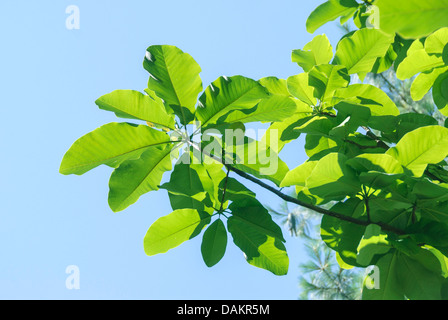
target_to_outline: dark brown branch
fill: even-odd
[[[256,178],[232,166],[232,165],[223,163],[221,159],[219,159],[214,156],[210,154],[205,153],[198,145],[188,140],[188,142],[191,146],[201,152],[205,155],[221,163],[229,170],[250,181],[275,194],[280,198],[288,202],[290,202],[309,209],[319,213],[352,223],[363,226],[367,226],[372,223],[379,225],[383,230],[395,233],[395,234],[402,235],[407,234],[402,230],[394,227],[380,222],[371,222],[367,220],[363,220],[344,215],[333,211],[329,210],[307,203],[295,198],[285,194],[271,186]]]

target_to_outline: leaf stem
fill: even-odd
[[[225,198],[227,186],[227,184],[229,176],[230,171],[228,168],[224,184],[222,197],[221,201],[220,208],[219,212],[222,212],[223,208],[223,206]]]

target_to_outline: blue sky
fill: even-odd
[[[99,110],[94,103],[97,98],[116,89],[144,90],[148,76],[142,65],[145,50],[149,45],[162,44],[175,45],[192,55],[202,68],[201,76],[205,86],[220,76],[242,75],[255,79],[267,76],[287,77],[301,72],[300,67],[290,62],[291,50],[303,47],[314,36],[305,32],[306,17],[322,0],[304,1],[291,0],[143,1],[18,0],[0,2],[0,24],[2,48],[0,52],[1,105],[0,146],[3,154],[0,160],[0,299],[297,299],[299,292],[297,278],[299,274],[297,266],[304,257],[301,242],[285,233],[290,261],[290,270],[287,276],[279,277],[247,264],[238,248],[230,240],[226,255],[217,266],[207,269],[200,256],[200,236],[162,255],[147,257],[143,249],[143,238],[149,226],[159,217],[171,212],[166,192],[162,190],[145,195],[135,204],[123,212],[113,213],[107,205],[108,181],[112,169],[103,166],[82,176],[64,176],[57,173],[63,154],[77,138],[108,122],[119,121],[113,114]],[[293,168],[305,160],[304,148],[299,143],[286,147],[281,157]],[[77,5],[80,10],[80,30],[68,30],[65,25],[68,5]],[[80,270],[80,290],[68,290],[65,285],[68,265],[77,265]],[[276,207],[280,200],[248,183],[262,202]],[[341,32],[332,24],[318,30],[316,34],[326,33],[334,46]]]

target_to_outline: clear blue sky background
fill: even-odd
[[[297,299],[299,292],[297,267],[304,255],[300,242],[285,232],[290,260],[290,270],[288,276],[278,277],[247,264],[239,250],[230,239],[226,257],[216,266],[209,269],[203,263],[200,252],[200,236],[164,254],[152,257],[146,256],[143,249],[143,238],[149,226],[159,217],[171,212],[167,195],[163,190],[145,195],[137,203],[121,213],[112,213],[107,204],[108,182],[111,171],[109,167],[101,167],[82,176],[62,176],[58,172],[60,162],[65,152],[77,138],[108,122],[121,121],[112,114],[99,110],[93,103],[98,97],[116,89],[144,90],[148,76],[142,66],[145,49],[154,44],[176,45],[193,56],[203,69],[201,76],[205,85],[222,75],[230,76],[239,74],[256,79],[270,75],[284,78],[302,71],[290,61],[291,50],[303,47],[313,36],[305,31],[306,16],[323,1],[276,0],[156,1],[151,0],[109,1],[54,0],[30,1],[17,0],[0,2],[0,78],[1,106],[0,145],[2,154],[0,161],[0,299]],[[306,159],[300,143],[285,149],[282,157],[292,169]],[[66,9],[70,4],[80,7],[81,30],[66,30]],[[65,286],[67,265],[77,265],[80,269],[80,290],[68,290]],[[261,201],[274,207],[281,203],[277,198],[249,184]],[[341,33],[333,23],[318,30],[317,34],[327,33],[334,47]]]

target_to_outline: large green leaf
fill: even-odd
[[[403,291],[397,278],[397,272],[399,269],[397,259],[398,251],[393,251],[380,258],[376,264],[378,269],[373,269],[373,275],[371,275],[372,279],[380,282],[375,284],[374,288],[364,285],[362,295],[362,300],[403,300],[405,299]]]
[[[310,42],[305,45],[302,50],[298,49],[292,51],[292,61],[295,62],[306,72],[310,71],[315,65],[326,64],[330,63],[333,56],[333,53],[331,45],[326,35],[318,35]]]
[[[168,128],[174,130],[174,117],[168,114],[163,103],[160,99],[154,99],[137,91],[129,90],[117,90],[98,98],[95,103],[99,106],[100,109],[114,112],[119,117],[123,118],[144,120],[150,122],[154,125]]]
[[[153,148],[144,152],[138,160],[128,160],[122,163],[112,174],[109,183],[109,204],[111,209],[115,212],[121,211],[137,201],[141,195],[153,190],[157,190],[162,179],[164,172],[172,170],[171,156],[172,146],[168,146],[161,150]]]
[[[290,96],[290,95],[287,89],[286,80],[284,79],[280,79],[276,77],[272,76],[270,76],[259,79],[259,83],[263,86],[272,94],[276,94],[281,95]]]
[[[403,168],[397,160],[391,156],[387,154],[373,154],[365,153],[351,159],[347,160],[347,164],[359,172],[376,171],[391,174],[398,174],[403,173]]]
[[[331,153],[319,160],[319,161],[306,181],[306,187],[313,193],[323,198],[342,199],[348,196],[357,194],[361,189],[360,183],[352,169],[345,164],[347,159],[343,154],[335,153]]]
[[[165,189],[169,192],[170,200],[173,210],[186,208],[190,208],[211,213],[214,211],[213,206],[214,192],[211,180],[203,163],[197,164],[193,164],[193,159],[191,158],[189,153],[184,153],[179,160],[170,176],[170,181],[159,187]],[[218,179],[217,174],[214,179]]]
[[[430,90],[433,86],[438,77],[445,72],[448,71],[448,67],[438,67],[440,68],[435,68],[419,74],[417,76],[412,83],[410,90],[411,96],[414,101],[418,101],[422,99]]]
[[[285,242],[281,229],[273,220],[267,209],[264,208],[259,201],[249,194],[249,196],[244,197],[240,196],[231,203],[229,207],[232,213],[232,217],[238,220],[243,222],[247,225],[257,230],[261,233],[275,238]]]
[[[375,5],[379,8],[380,20],[380,26],[382,30],[390,34],[397,33],[405,38],[421,38],[427,36],[438,29],[442,27],[448,26],[448,21],[446,18],[448,15],[448,0],[427,0],[423,1],[417,0],[376,0]]]
[[[306,22],[306,27],[308,32],[313,33],[319,28],[328,22],[332,21],[342,16],[346,16],[355,12],[360,5],[354,0],[330,0],[325,2],[319,6],[311,13]]]
[[[283,237],[281,233],[281,229],[274,223],[266,209],[261,206],[256,204],[245,208],[241,202],[237,202],[234,206],[232,202],[232,215],[228,220],[228,229],[232,236],[234,243],[244,252],[246,260],[252,265],[268,270],[277,275],[283,275],[287,274],[289,265],[289,259],[284,245],[282,241]]]
[[[271,95],[267,98],[262,100],[254,107],[250,109],[243,109],[230,111],[229,113],[222,116],[217,122],[218,123],[222,122],[227,124],[240,122],[244,123],[261,121],[262,122],[278,122],[286,119],[292,116],[297,110],[297,104],[289,97],[282,95]]]
[[[387,235],[382,232],[381,227],[375,224],[371,224],[366,227],[363,236],[357,248],[358,254],[356,258],[357,263],[362,266],[366,267],[371,264],[376,255],[383,255],[391,250],[392,247],[387,239]]]
[[[341,259],[350,266],[358,266],[357,260],[357,248],[365,231],[365,227],[326,215],[322,216],[321,229],[321,238],[329,247],[338,252]],[[331,209],[331,211],[340,213],[351,217],[359,214],[359,211],[364,212],[364,205],[361,199],[355,198],[351,198],[345,202],[334,205]]]
[[[216,80],[209,86],[206,89],[199,99],[199,105],[196,112],[196,116],[203,127],[212,124],[214,124],[223,116],[234,110],[245,110],[247,111],[253,108],[264,98],[268,97],[268,92],[260,83],[251,79],[240,76],[234,76],[232,77],[221,77]]]
[[[215,265],[221,260],[225,253],[227,245],[227,231],[221,219],[218,219],[208,227],[204,233],[202,242],[201,247],[202,256],[205,263],[209,268]]]
[[[370,109],[372,116],[382,116],[391,115],[395,116],[399,115],[399,111],[395,104],[386,93],[377,87],[369,84],[352,84],[345,88],[342,88],[335,91],[333,99],[333,103],[335,104],[340,101],[354,102],[354,103],[366,106]]]
[[[144,238],[144,249],[146,254],[150,256],[161,253],[165,253],[169,250],[178,246],[184,242],[195,237],[210,220],[210,216],[206,214],[193,209],[181,209],[174,211],[168,215],[160,218],[154,222],[148,230]]]
[[[265,144],[271,148],[278,153],[281,151],[286,144],[298,138],[301,133],[295,130],[294,130],[296,122],[301,119],[308,116],[311,113],[297,113],[283,121],[272,123],[270,127],[266,131],[261,140],[261,142]]]
[[[331,101],[334,91],[340,88],[347,87],[350,81],[350,77],[347,73],[346,67],[327,64],[322,64],[324,65],[319,65],[312,68],[309,73],[309,85],[315,88],[314,92],[314,96],[320,100],[324,102]]]
[[[302,73],[297,75],[292,76],[287,79],[287,88],[291,95],[292,95],[301,101],[309,105],[309,106],[313,106],[317,104],[317,100],[314,96],[314,87],[310,86],[308,82],[308,73]]]
[[[438,259],[429,251],[421,248],[418,253],[410,256],[400,252],[398,254],[397,265],[398,269],[395,275],[406,297],[412,300],[441,300],[441,287],[444,278],[441,275],[442,271]]]
[[[448,27],[446,27],[438,30],[430,35],[426,38],[424,46],[425,46],[425,51],[430,54],[442,54],[444,49],[448,42]]]
[[[389,149],[386,153],[398,160],[402,165],[411,171],[417,177],[421,176],[429,163],[433,164],[441,162],[448,154],[448,129],[440,126],[425,126],[427,127],[422,127],[408,133],[398,142],[396,146]]]
[[[109,123],[85,135],[77,140],[66,153],[62,161],[60,168],[60,173],[65,174],[75,174],[80,175],[100,165],[104,164],[116,168],[125,160],[139,158],[142,153],[153,147],[161,147],[170,142],[170,137],[165,133],[152,129],[145,125],[137,125],[126,123]]]
[[[307,161],[292,170],[291,170],[286,174],[280,185],[280,187],[296,186],[300,186],[305,187],[306,185],[306,180],[311,174],[317,164],[317,161]]]
[[[195,111],[195,107],[198,95],[202,90],[202,82],[199,75],[201,68],[191,56],[174,46],[164,45],[155,45],[148,48],[143,64],[144,68],[151,74],[148,83],[148,88],[154,91],[175,113],[180,119],[181,123],[185,125],[190,122]]]
[[[400,64],[397,69],[397,73],[396,74],[398,79],[403,80],[408,79],[421,72],[431,71],[435,68],[444,66],[443,58],[436,55],[431,55],[426,52],[425,49],[412,50],[408,55]]]
[[[369,109],[371,117],[368,120],[367,126],[379,130],[386,130],[394,126],[395,116],[399,116],[399,111],[395,104],[385,92],[375,86],[368,84],[354,84],[349,86],[346,88],[342,88],[335,91],[332,103],[336,104],[340,101],[354,103]]]
[[[377,29],[368,28],[364,28],[355,32],[351,35],[342,39],[337,46],[335,57],[333,63],[336,64],[345,66],[347,69],[349,74],[360,74],[360,76],[372,71],[372,69],[377,59],[384,56],[393,42],[395,37],[386,35]]]

